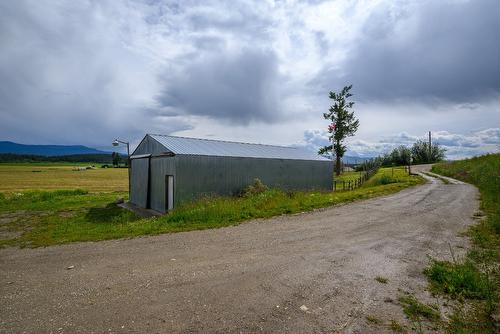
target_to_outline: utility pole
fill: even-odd
[[[431,131],[429,131],[428,136],[429,153],[428,151],[429,155],[429,162],[431,162],[432,158],[432,144],[431,135]]]

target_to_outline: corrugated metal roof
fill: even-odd
[[[150,134],[150,136],[161,144],[167,149],[176,154],[194,155],[215,156],[243,157],[262,158],[290,159],[299,160],[318,160],[329,161],[326,158],[302,148],[278,146],[258,144],[224,141],[172,136],[164,135]]]

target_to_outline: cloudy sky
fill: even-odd
[[[80,144],[107,149],[113,138],[118,137],[137,143],[146,132],[284,145],[301,145],[314,149],[325,143],[327,122],[321,116],[329,107],[328,92],[353,83],[355,110],[361,124],[357,135],[349,140],[349,155],[370,156],[382,153],[399,144],[410,144],[431,130],[437,142],[446,146],[450,159],[500,150],[500,2],[496,0],[436,0],[234,1],[125,1],[14,0],[0,2],[0,139],[33,144]]]

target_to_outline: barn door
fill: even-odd
[[[165,178],[165,196],[166,194],[165,200],[166,212],[167,212],[173,209],[174,205],[174,179],[173,175],[166,175]]]
[[[149,186],[149,158],[137,158],[131,160],[131,168],[130,201],[138,206],[144,208],[148,208]]]

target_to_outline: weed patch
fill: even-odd
[[[478,270],[471,261],[456,264],[445,261],[439,261],[433,260],[431,266],[427,268],[424,272],[430,281],[432,291],[449,295],[454,298],[459,298],[463,297],[467,298],[486,299],[490,297],[491,293],[491,288],[487,276]]]
[[[394,320],[393,319],[389,325],[389,329],[390,328],[395,332],[400,333],[404,333],[404,327],[396,321]]]
[[[378,276],[374,279],[378,282],[383,284],[387,284],[388,283],[388,279],[380,276]]]
[[[367,316],[366,315],[366,320],[371,323],[376,324],[381,324],[382,322],[381,320],[373,316],[369,316],[371,315]]]
[[[410,320],[415,321],[419,321],[424,318],[430,321],[436,321],[440,319],[440,314],[437,309],[431,306],[424,304],[419,301],[412,295],[407,295],[399,298],[399,302],[402,304],[404,313]]]
[[[454,312],[450,317],[448,328],[449,333],[483,334],[488,333],[498,333],[490,319],[487,313],[480,311],[485,307],[479,302],[473,302],[465,305],[463,304],[455,308]]]

